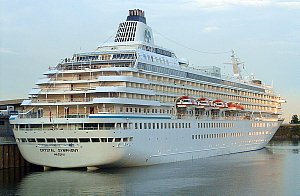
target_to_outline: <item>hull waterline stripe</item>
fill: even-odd
[[[127,118],[142,119],[171,119],[171,117],[141,117],[135,116],[137,117],[133,116],[89,116],[89,118]]]

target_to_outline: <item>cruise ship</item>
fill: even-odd
[[[240,69],[241,63],[234,53],[229,53],[228,58],[233,69],[233,74],[231,78],[222,77],[220,68],[213,66],[190,66],[187,60],[177,58],[173,51],[154,44],[154,39],[152,30],[147,24],[144,11],[139,9],[130,10],[125,22],[120,23],[113,42],[101,44],[95,51],[74,53],[71,57],[66,58],[55,67],[50,67],[36,83],[36,87],[29,92],[29,99],[23,101],[24,110],[10,117],[10,122],[13,126],[15,138],[23,157],[29,162],[46,167],[64,168],[91,167],[123,167],[142,166],[188,160],[255,150],[263,148],[269,141],[282,123],[280,116],[282,113],[281,104],[286,101],[274,93],[272,86],[267,86],[253,77],[243,78]]]

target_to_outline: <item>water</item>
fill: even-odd
[[[89,171],[79,170],[54,170],[56,171],[21,172],[13,170],[0,171],[3,180],[0,184],[0,195],[90,195],[248,195],[300,195],[300,145],[296,142],[283,141],[285,142],[273,142],[269,143],[267,148],[252,152],[235,154],[181,162],[143,167],[111,169]]]

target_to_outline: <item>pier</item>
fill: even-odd
[[[25,160],[21,154],[15,142],[0,141],[0,170],[12,168],[18,168],[27,167],[32,169],[39,168],[43,168],[42,166],[38,166],[30,163]]]
[[[9,116],[16,110],[21,110],[22,108],[21,104],[23,100],[24,99],[18,99],[16,100],[0,101],[0,170],[11,168],[21,168],[25,167],[30,168],[41,167],[32,164],[26,161],[22,156],[16,144],[13,134],[12,127],[9,122]]]
[[[10,143],[11,144],[0,143],[0,169],[14,168],[17,167],[29,167],[30,165],[22,156],[20,153],[18,148],[16,144]]]

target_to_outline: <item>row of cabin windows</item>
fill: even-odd
[[[248,132],[249,135],[265,135],[269,134],[269,131],[262,131],[258,132]]]
[[[163,64],[167,64],[168,65],[170,64],[168,60],[164,58],[157,57],[150,55],[149,55],[144,54],[140,55],[140,59],[141,58],[145,60],[152,61],[150,62],[155,62]]]
[[[229,134],[227,133],[219,133],[217,134],[206,134],[196,135],[192,135],[192,139],[203,139],[214,138],[218,138],[229,137]]]
[[[171,69],[154,65],[142,63],[138,63],[138,69],[144,69],[142,70],[152,71],[165,74],[178,76],[186,78],[193,79],[220,84],[236,87],[242,88],[255,91],[262,92],[264,93],[265,91],[264,89],[252,86],[247,85],[224,80],[222,79],[214,78],[202,75],[203,74],[200,75],[188,72],[184,72],[180,70]]]
[[[262,100],[265,99],[274,99],[274,97],[267,95],[263,95],[265,97],[262,97],[262,95],[256,93],[249,93],[252,95],[248,95],[246,94],[250,92],[238,92],[234,90],[234,92],[233,93],[231,89],[224,89],[220,87],[218,87],[220,89],[214,89],[215,87],[205,84],[204,85],[196,83],[195,82],[193,86],[190,87],[202,88],[202,90],[189,89],[185,88],[182,86],[172,87],[174,86],[167,86],[159,84],[146,85],[138,83],[130,82],[126,82],[126,86],[129,87],[147,89],[151,88],[152,89],[158,92],[161,92],[175,94],[189,94],[190,96],[197,97],[217,97],[221,99],[230,100],[232,100],[238,102],[243,102],[256,103],[268,105],[274,105],[275,102],[270,100]],[[242,104],[241,106],[246,107],[250,109],[265,110],[271,110],[273,109],[269,106],[245,105]],[[210,90],[229,93],[238,94],[236,95],[230,95],[223,93],[222,94],[214,92],[209,92],[205,90]],[[158,97],[160,96],[156,96],[156,101]],[[141,96],[143,95],[139,95],[137,96]],[[167,99],[169,98],[164,98]],[[160,101],[162,100],[157,100]]]
[[[243,133],[241,132],[237,132],[239,133],[232,133],[230,134],[232,138],[233,137],[238,137],[243,136]]]
[[[189,123],[134,123],[134,128],[137,129],[169,129],[173,128],[171,129],[178,128],[191,128],[191,124]]]
[[[124,138],[16,138],[16,142],[23,143],[29,142],[36,143],[36,142],[39,143],[78,143],[97,142],[126,142],[133,141],[133,137],[126,137]]]
[[[234,123],[198,123],[198,128],[227,128],[234,127]]]
[[[206,134],[196,135],[192,135],[192,139],[201,139],[216,138],[220,138],[229,137],[229,134],[227,133],[218,133],[216,134]],[[230,137],[238,137],[243,136],[243,133],[241,132],[237,132],[239,133],[230,133]]]
[[[150,46],[144,45],[140,45],[139,48],[140,49],[151,52],[162,55],[170,57],[174,56],[174,53],[171,52],[160,48],[155,48]]]
[[[138,108],[133,108],[129,107],[131,108],[125,107],[126,108],[120,107],[120,112],[123,113],[121,112],[132,113],[152,113],[171,114],[172,111],[171,110],[159,109],[154,109]]]
[[[220,87],[213,86],[206,84],[202,84],[191,82],[187,82],[184,86],[188,86],[193,87],[197,86],[199,89],[201,84],[201,88],[230,93],[243,96],[244,97],[229,95],[216,95],[221,97],[218,98],[224,99],[233,100],[241,102],[247,102],[256,103],[258,102],[264,104],[272,105],[275,102],[266,99],[275,99],[275,97],[274,96],[245,91],[236,90],[232,89],[229,87],[224,89]],[[209,93],[204,95],[207,97],[214,97],[214,93]],[[190,90],[184,89],[192,92],[188,92],[185,94],[191,94],[189,95],[197,96],[197,94],[195,94]],[[161,72],[165,72],[160,70],[165,68],[156,68],[159,70],[151,70],[157,72]],[[264,99],[266,100],[251,100],[254,99],[250,97],[256,97],[260,99]],[[180,89],[174,89],[175,92],[180,94]],[[148,70],[151,68],[144,68],[144,70]],[[175,80],[173,80],[174,84],[176,84]],[[267,108],[260,108],[263,109],[267,110]],[[143,66],[141,63],[141,70]],[[153,66],[151,65],[146,65],[151,67]],[[165,79],[169,80],[169,77]],[[184,77],[183,75],[180,77]],[[166,91],[165,89],[162,91]],[[170,73],[167,74],[171,74],[171,71]],[[149,77],[150,76],[146,77],[149,78]],[[178,81],[181,82],[183,81]],[[248,89],[250,88],[245,88]],[[205,92],[200,92],[203,93]],[[254,109],[256,108],[251,108]]]
[[[251,123],[251,127],[268,127],[272,126],[275,127],[273,126],[278,126],[278,123]]]

